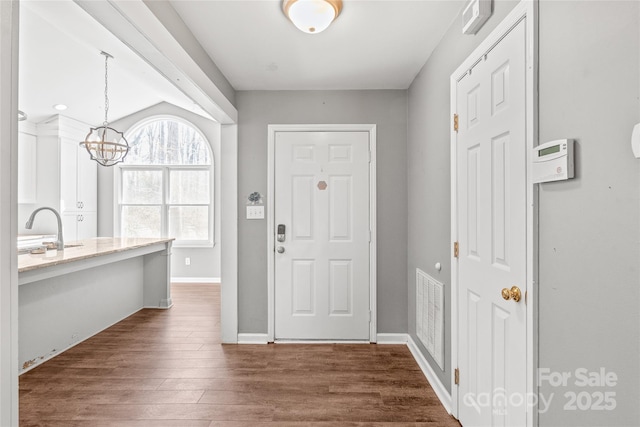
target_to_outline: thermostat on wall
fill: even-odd
[[[574,162],[573,139],[561,139],[542,144],[534,148],[531,163],[532,183],[539,183],[556,181],[569,179],[574,177]]]

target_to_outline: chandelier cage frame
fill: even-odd
[[[90,155],[91,159],[103,166],[112,166],[123,161],[131,148],[123,133],[109,126],[108,117],[109,104],[108,91],[108,60],[113,56],[101,50],[100,54],[105,56],[105,88],[104,92],[105,104],[105,112],[103,125],[98,127],[91,127],[84,141],[79,144],[84,147]]]

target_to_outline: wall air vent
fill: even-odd
[[[444,367],[444,325],[443,318],[444,314],[443,297],[443,284],[439,282],[419,269],[416,269],[416,335],[442,370]]]

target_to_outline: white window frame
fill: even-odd
[[[210,155],[211,165],[146,165],[119,163],[115,166],[114,181],[114,236],[122,237],[121,223],[122,206],[161,206],[161,238],[172,237],[168,236],[169,226],[168,221],[170,208],[175,206],[196,207],[207,206],[209,210],[208,221],[208,240],[175,240],[172,246],[180,248],[205,248],[214,246],[214,214],[215,208],[214,165],[215,161],[209,141],[193,123],[178,117],[161,115],[147,118],[133,125],[126,133],[126,136],[155,121],[168,120],[177,121],[194,129],[202,138],[205,142]],[[197,170],[209,172],[210,199],[208,204],[185,203],[175,204],[169,203],[170,178],[170,171]],[[145,205],[132,203],[123,203],[123,183],[122,176],[125,171],[162,171],[162,199],[160,204],[149,204]]]

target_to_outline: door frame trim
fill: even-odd
[[[538,313],[538,186],[532,184],[529,165],[532,150],[538,143],[538,0],[522,0],[467,58],[463,62],[450,77],[450,100],[451,118],[456,112],[457,96],[457,83],[482,57],[504,38],[507,33],[521,21],[525,20],[525,63],[526,153],[527,176],[526,181],[526,288],[525,292],[526,316],[526,393],[538,395],[538,387],[536,371],[538,366],[538,331],[537,327]],[[458,241],[457,222],[457,135],[452,126],[450,134],[451,148],[451,263],[452,267],[451,272],[451,398],[453,415],[458,417],[459,386],[455,384],[455,369],[458,365],[458,259],[453,256],[453,242]],[[526,425],[530,427],[538,425],[538,416],[536,408],[527,408]]]
[[[268,326],[267,330],[268,342],[274,342],[275,335],[275,203],[273,195],[275,194],[275,147],[276,133],[281,132],[359,132],[365,131],[369,133],[369,147],[371,154],[369,169],[370,199],[369,213],[371,236],[369,247],[370,298],[369,307],[371,313],[369,341],[373,343],[377,342],[377,234],[376,195],[377,191],[376,172],[376,124],[298,124],[292,125],[270,124],[268,128],[267,221],[267,257],[268,273],[267,282]]]

